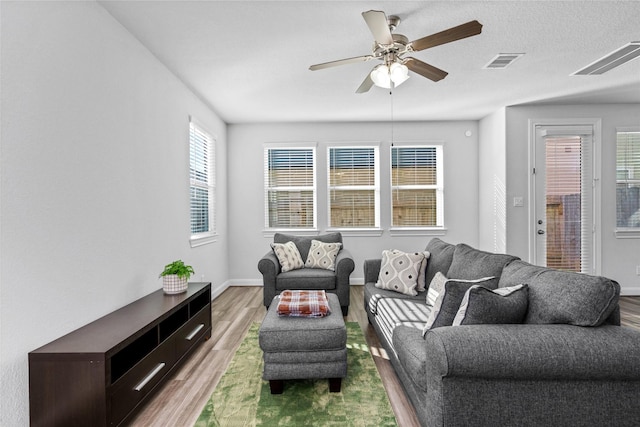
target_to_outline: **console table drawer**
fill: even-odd
[[[163,378],[171,369],[176,360],[175,341],[171,338],[159,345],[156,349],[124,375],[111,387],[111,398],[112,420],[111,425],[116,425],[130,413],[138,404]]]
[[[203,309],[187,322],[175,335],[177,356],[180,357],[188,352],[192,346],[200,341],[203,336],[207,335],[211,328],[211,319],[210,308]]]

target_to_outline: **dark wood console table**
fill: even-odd
[[[199,343],[211,337],[211,283],[190,283],[187,293],[166,296],[161,289],[29,353],[29,393],[31,426],[118,426],[131,418],[147,399],[170,375]]]

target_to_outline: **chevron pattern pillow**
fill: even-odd
[[[281,266],[282,273],[304,267],[304,263],[298,250],[294,242],[290,241],[285,243],[271,243],[271,246]]]

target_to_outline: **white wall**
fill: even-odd
[[[506,169],[506,160],[505,109],[501,108],[494,113],[482,119],[479,124],[479,248],[484,250],[502,253],[506,252]]]
[[[28,426],[28,352],[50,341],[161,287],[158,275],[165,264],[179,257],[195,267],[196,277],[219,284],[227,280],[226,155],[226,125],[100,6],[93,2],[0,2],[1,6],[1,121],[0,300],[2,304],[0,318],[0,426]],[[221,237],[217,243],[191,249],[189,244],[188,119],[192,114],[218,137],[218,221]]]
[[[528,166],[529,138],[528,119],[555,119],[572,118],[601,119],[602,127],[601,143],[602,155],[600,159],[601,177],[599,184],[601,188],[601,274],[616,280],[620,283],[623,294],[640,295],[640,276],[636,276],[636,266],[640,265],[640,239],[617,239],[614,232],[616,225],[615,159],[616,141],[616,127],[640,126],[640,104],[616,104],[614,105],[568,105],[508,107],[506,116],[507,154],[507,200],[512,200],[514,196],[523,196],[527,199],[529,173]],[[507,203],[507,251],[527,260],[529,243],[528,226],[528,202],[522,209]]]
[[[234,237],[229,242],[229,273],[234,283],[261,284],[262,279],[257,267],[258,260],[268,251],[271,237],[263,235],[264,221],[263,143],[268,142],[316,142],[318,146],[319,228],[321,233],[326,232],[326,154],[327,142],[354,142],[358,141],[379,142],[382,168],[381,179],[381,224],[384,230],[382,236],[366,236],[342,235],[346,246],[354,257],[356,268],[351,277],[351,283],[363,283],[363,263],[365,259],[380,257],[383,249],[419,250],[424,248],[431,237],[423,235],[413,236],[390,236],[389,229],[391,215],[390,208],[389,168],[390,162],[390,123],[330,123],[320,124],[295,123],[291,124],[246,124],[228,125],[228,178],[232,189],[229,193],[229,234]],[[448,232],[441,239],[455,243],[464,242],[473,245],[478,244],[478,155],[477,122],[473,121],[458,122],[430,122],[394,123],[394,141],[441,141],[444,145],[445,226]],[[467,130],[471,131],[471,137],[464,136]]]

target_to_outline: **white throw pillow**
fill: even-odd
[[[384,250],[382,254],[381,266],[378,280],[375,286],[382,289],[390,290],[413,296],[417,295],[417,282],[421,263],[425,256],[421,253],[406,253],[398,251]]]
[[[444,285],[447,279],[442,273],[438,271],[433,278],[429,286],[426,298],[426,304],[431,307],[433,307],[439,294],[444,291]]]
[[[304,267],[304,263],[295,243],[291,241],[284,243],[271,243],[271,246],[280,263],[282,272],[286,272]]]
[[[308,268],[319,268],[334,271],[335,267],[335,261],[339,251],[341,250],[342,243],[327,243],[316,240],[312,240],[305,266]]]

